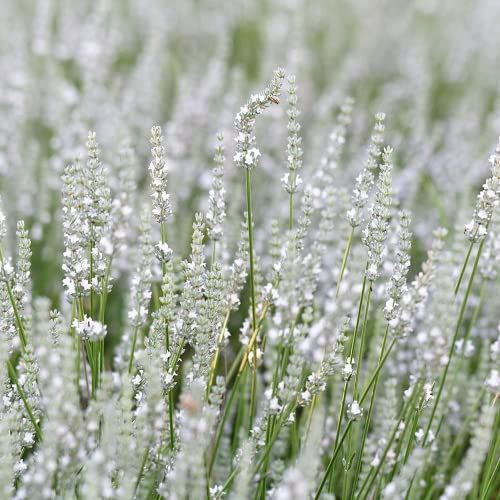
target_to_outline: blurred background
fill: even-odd
[[[25,218],[33,239],[34,293],[50,296],[56,305],[60,300],[62,236],[60,226],[60,193],[63,168],[80,156],[85,161],[85,143],[88,130],[95,130],[112,187],[117,193],[125,177],[132,183],[133,207],[128,238],[134,239],[140,205],[148,196],[149,129],[156,124],[163,126],[175,213],[169,227],[169,243],[180,256],[187,255],[194,212],[206,208],[216,133],[222,130],[226,138],[226,185],[228,192],[228,231],[236,242],[244,204],[243,175],[232,165],[234,115],[252,92],[261,91],[278,65],[297,76],[304,167],[301,173],[305,184],[311,183],[320,164],[328,159],[329,138],[340,107],[348,95],[355,100],[346,148],[338,165],[340,186],[348,192],[362,167],[376,111],[386,112],[386,143],[394,146],[397,173],[395,183],[400,205],[413,211],[414,253],[418,263],[429,243],[432,230],[440,225],[451,228],[470,217],[474,197],[488,172],[488,158],[500,132],[499,72],[500,50],[500,2],[493,0],[343,0],[174,1],[148,0],[1,0],[0,36],[0,196],[13,234],[17,218]],[[260,234],[269,234],[270,221],[288,210],[280,180],[285,170],[286,98],[282,105],[274,106],[258,124],[257,141],[262,154],[261,165],[254,175],[258,248]],[[125,251],[121,270],[126,270],[127,255]]]

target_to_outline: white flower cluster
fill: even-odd
[[[471,242],[483,240],[486,236],[494,208],[498,206],[500,197],[500,141],[493,155],[489,159],[491,166],[491,177],[487,179],[481,191],[478,196],[473,218],[465,227],[465,233]]]
[[[295,75],[289,75],[287,79],[288,81],[288,108],[287,113],[289,120],[287,127],[289,134],[287,141],[287,156],[286,161],[289,172],[285,174],[281,180],[284,188],[290,195],[294,194],[302,183],[302,179],[297,172],[302,166],[302,159],[303,153],[301,147],[302,140],[299,134],[301,126],[297,120],[300,112],[297,108],[297,92],[296,79]]]
[[[422,269],[412,283],[411,287],[402,297],[400,303],[400,311],[398,315],[392,319],[390,324],[391,330],[391,334],[395,336],[407,336],[413,331],[416,319],[420,311],[427,301],[429,294],[429,289],[435,277],[436,268],[441,256],[444,245],[444,240],[447,234],[447,230],[443,228],[438,228],[433,233],[434,239],[426,261],[422,266]]]
[[[356,227],[360,225],[363,219],[363,210],[369,199],[370,192],[374,181],[374,176],[373,172],[377,167],[378,162],[381,152],[380,148],[384,139],[383,135],[385,128],[384,122],[385,118],[385,113],[377,113],[375,116],[375,123],[371,140],[368,150],[368,156],[365,162],[363,170],[357,177],[354,189],[351,198],[352,207],[347,212],[346,216],[348,221],[352,227]]]
[[[253,134],[256,116],[261,113],[273,102],[277,102],[285,74],[283,69],[279,68],[275,71],[270,84],[262,94],[253,94],[247,104],[243,106],[237,114],[234,123],[238,133],[235,139],[236,143],[236,152],[233,158],[237,166],[250,170],[256,166],[261,155],[260,151],[255,146],[255,142],[256,138]]]
[[[355,421],[361,419],[363,415],[363,409],[364,408],[360,407],[358,400],[354,400],[348,405],[347,414],[348,418],[351,420]]]
[[[172,214],[172,209],[170,201],[170,196],[167,191],[168,175],[168,168],[165,159],[165,152],[163,144],[163,137],[161,127],[155,125],[151,130],[151,137],[150,141],[152,145],[151,152],[153,158],[149,165],[149,169],[151,180],[151,194],[153,206],[152,212],[155,218],[158,223],[164,223]]]
[[[94,320],[86,315],[85,314],[82,320],[74,319],[72,326],[79,337],[83,340],[87,340],[91,342],[96,342],[105,338],[107,334],[107,326],[96,320]]]
[[[215,241],[220,240],[223,235],[223,225],[226,214],[225,209],[225,196],[226,194],[223,181],[224,175],[224,135],[221,133],[217,134],[218,143],[215,152],[212,185],[209,194],[209,207],[206,214],[206,223],[208,236]]]
[[[385,251],[385,242],[387,237],[388,227],[388,221],[391,216],[392,200],[392,148],[386,147],[382,154],[382,163],[380,170],[377,192],[375,196],[375,200],[371,208],[371,216],[368,224],[363,231],[363,242],[368,250],[368,260],[366,272],[366,276],[368,280],[373,282],[379,276],[379,271]]]
[[[107,237],[108,227],[110,223],[111,201],[110,189],[107,184],[107,173],[99,158],[99,151],[95,133],[91,131],[88,135],[87,147],[88,155],[87,169],[83,168],[79,160],[65,169],[63,180],[63,202],[62,212],[65,250],[63,254],[63,269],[65,276],[63,283],[65,287],[68,298],[84,296],[89,295],[91,290],[101,294],[105,289],[110,290],[109,278],[105,279],[109,261],[113,251],[113,246]]]
[[[406,278],[410,265],[411,233],[409,230],[411,220],[408,212],[402,211],[399,216],[400,230],[399,228],[398,248],[396,254],[396,259],[387,288],[389,299],[385,302],[384,313],[386,320],[390,322],[396,319],[400,311],[400,302],[402,298],[407,292],[407,285]]]

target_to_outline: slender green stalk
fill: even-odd
[[[471,254],[474,245],[474,241],[471,241],[461,270],[458,281],[457,282],[454,293],[457,295],[467,267]]]
[[[212,362],[208,379],[207,390],[207,397],[210,392],[211,388],[213,384],[217,368],[218,362],[220,356],[221,348],[227,326],[230,316],[231,311],[232,310],[228,309],[220,332],[217,344],[216,352]]]
[[[251,184],[251,174],[250,169],[246,168],[245,170],[246,190],[247,206],[248,228],[249,252],[249,269],[250,291],[252,322],[252,331],[257,331],[255,287],[253,241],[253,224],[252,207]],[[255,406],[255,390],[252,390],[250,404],[249,427],[251,429],[253,425],[253,410]],[[256,389],[257,370],[255,368],[252,372],[251,388]],[[257,346],[254,341],[253,351],[254,349],[254,360],[257,361]]]
[[[344,441],[353,422],[351,419],[347,424],[337,444],[334,448],[334,452],[321,481],[315,496],[315,500],[318,500],[327,481],[332,472],[334,464]],[[395,337],[389,345],[381,361],[378,365],[360,397],[359,403],[360,405],[364,402],[380,371],[384,365],[396,341]]]
[[[355,471],[354,479],[352,485],[351,495],[350,498],[353,498],[359,478],[361,470],[363,453],[371,419],[377,387],[379,375],[376,376],[371,394],[370,401],[365,424],[364,426],[363,433],[358,455],[358,459]],[[389,326],[387,323],[384,334],[380,353],[378,362],[379,364],[383,356],[388,335]]]
[[[16,372],[10,360],[7,360],[7,364],[8,372],[10,377],[14,383],[17,389],[18,393],[22,400],[31,422],[38,440],[42,442],[42,434],[25,394],[18,380]]]
[[[483,302],[487,283],[485,280],[481,286],[479,294],[479,299],[471,319],[469,323],[465,334],[463,338],[463,349],[465,349],[472,330],[478,318]],[[462,356],[455,365],[452,376],[449,390],[443,406],[446,409],[451,398],[452,398],[453,388],[460,372],[462,370],[464,359],[463,354]],[[446,416],[446,410],[442,410],[436,432],[436,436],[439,434],[441,426]]]
[[[486,498],[490,488],[494,479],[498,479],[496,473],[499,466],[498,451],[500,447],[500,413],[498,410],[495,418],[493,429],[496,429],[496,434],[495,444],[491,446],[485,462],[484,471],[484,475],[482,481],[480,495],[481,493],[481,499]],[[496,464],[493,468],[493,462],[497,458]],[[496,404],[496,399],[495,399],[492,406]]]
[[[448,354],[448,359],[443,371],[439,387],[431,413],[428,424],[425,431],[422,444],[424,446],[431,428],[436,411],[439,404],[446,380],[452,357],[455,351],[455,346],[463,319],[475,276],[485,240],[483,239],[480,243],[466,291],[461,305],[458,319],[456,324],[454,333]]]
[[[498,478],[499,478],[498,472],[500,468],[500,458],[497,458],[497,460],[495,466],[489,475],[489,479],[485,482],[484,487],[480,493],[480,495],[481,495],[479,500],[486,500],[489,496],[491,487],[493,486],[493,482],[496,481],[498,482]]]
[[[134,497],[137,490],[137,489],[143,476],[144,471],[147,459],[149,455],[149,446],[147,446],[141,462],[141,465],[138,476],[135,483],[134,488]]]
[[[219,425],[217,431],[208,467],[208,473],[211,477],[217,455],[220,442],[224,429],[225,424],[229,415],[231,406],[238,391],[238,387],[241,380],[239,375],[235,380],[228,399],[225,405]]]
[[[129,374],[132,372],[133,362],[138,333],[138,327],[136,326],[135,325],[132,336],[131,351],[129,358],[128,368],[128,372]]]
[[[349,358],[352,360],[355,350],[357,335],[359,328],[360,321],[364,298],[367,279],[365,273],[363,280],[362,289],[358,307],[357,317],[352,341],[350,347]],[[334,444],[333,448],[336,449],[337,447],[345,409],[345,405],[347,396],[349,380],[348,378],[344,383],[343,394],[337,425]],[[330,474],[328,489],[328,492],[333,493],[333,468]]]
[[[246,191],[247,205],[249,252],[249,271],[250,289],[250,293],[252,316],[252,330],[256,330],[256,301],[255,297],[254,264],[253,235],[253,224],[252,205],[251,182],[251,173],[249,169],[245,169]]]
[[[353,390],[354,397],[356,397],[358,387],[359,375],[360,371],[361,371],[360,367],[363,354],[366,335],[367,325],[369,313],[369,308],[371,300],[372,287],[372,283],[370,283],[367,296],[365,307],[364,317],[361,332],[360,342],[357,359],[358,367],[355,372],[355,376]],[[381,355],[384,353],[382,351]]]
[[[463,422],[458,432],[455,436],[453,444],[448,452],[444,461],[445,464],[450,464],[452,458],[455,452],[460,445],[462,436],[465,434],[471,422],[474,418],[484,396],[486,388],[483,386],[480,392],[478,397],[475,401],[466,418]]]
[[[293,193],[290,193],[289,196],[289,230],[293,230],[294,225],[293,214]]]
[[[272,397],[275,397],[280,373],[280,368],[283,362],[284,354],[285,349],[283,345],[283,340],[281,340],[278,349],[277,358],[273,377],[272,382]],[[266,438],[266,445],[268,444],[273,430],[276,418],[276,415],[269,414],[267,419]],[[265,487],[267,470],[269,463],[269,459],[266,459],[263,465],[262,476],[262,491],[265,492]]]
[[[386,457],[398,432],[400,425],[404,418],[406,412],[406,408],[410,408],[413,403],[415,396],[417,396],[420,389],[420,382],[414,386],[411,396],[404,405],[399,418],[388,441],[378,464],[374,469],[374,473],[366,478],[361,487],[357,495],[358,500],[366,498],[374,481],[379,477],[379,473],[384,463]]]
[[[354,227],[351,227],[346,247],[344,253],[343,257],[340,271],[339,276],[337,281],[336,290],[335,296],[338,297],[339,290],[343,277],[346,267],[349,255],[352,245],[354,233]]]

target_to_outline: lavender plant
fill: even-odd
[[[495,62],[500,56],[500,5],[489,1],[356,1],[176,2],[67,2],[3,0],[0,21],[0,319],[0,499],[334,499],[494,499],[500,490],[500,317],[498,313],[500,236],[500,146],[493,141],[500,131],[500,96]]]

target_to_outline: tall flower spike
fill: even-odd
[[[288,76],[288,109],[287,114],[289,119],[287,127],[289,133],[286,152],[287,154],[287,168],[289,172],[284,175],[282,179],[283,186],[289,194],[294,194],[298,189],[302,181],[297,172],[302,166],[302,159],[303,153],[301,147],[301,138],[299,134],[301,128],[297,119],[301,112],[297,108],[297,93],[296,79],[295,75]]]
[[[64,243],[63,263],[62,268],[65,276],[63,282],[68,299],[88,295],[90,291],[90,275],[89,270],[90,266],[86,249],[90,228],[82,207],[82,201],[86,196],[83,172],[81,163],[78,158],[75,163],[67,166],[62,177],[63,184],[62,191],[62,219]]]
[[[365,162],[363,170],[356,179],[355,187],[352,194],[352,207],[347,213],[347,219],[353,228],[360,225],[362,221],[362,213],[369,197],[369,193],[374,182],[374,177],[373,172],[377,166],[378,159],[381,153],[380,147],[384,139],[383,135],[385,128],[384,122],[385,118],[385,113],[378,113],[374,116],[376,121],[374,126],[370,144],[368,148],[368,156]]]
[[[363,242],[368,249],[368,265],[366,275],[368,280],[373,281],[378,277],[379,270],[385,250],[385,241],[387,237],[388,221],[391,215],[392,195],[392,148],[386,147],[382,155],[383,161],[380,172],[378,183],[378,189],[376,194],[374,203],[371,209],[371,218],[363,233]]]
[[[407,289],[406,276],[410,266],[411,233],[409,230],[411,220],[408,212],[402,211],[400,214],[400,224],[398,248],[396,254],[396,260],[387,289],[389,298],[386,302],[384,309],[384,314],[387,321],[391,321],[398,317],[401,297],[406,293]]]
[[[235,118],[234,123],[238,133],[235,139],[236,143],[236,152],[233,158],[237,166],[251,170],[256,166],[261,155],[260,151],[255,146],[255,142],[256,138],[253,134],[256,116],[264,111],[273,102],[277,102],[285,75],[284,70],[279,67],[275,72],[269,86],[260,94],[253,94],[245,105],[241,107]]]
[[[149,166],[151,179],[152,201],[153,207],[152,212],[154,217],[158,223],[164,223],[172,214],[172,210],[170,200],[170,196],[166,191],[168,180],[168,168],[165,159],[165,151],[163,145],[163,139],[161,127],[155,125],[151,130],[151,136],[150,143],[152,144],[151,153],[153,158]]]
[[[226,214],[225,209],[225,190],[223,181],[224,175],[224,163],[225,159],[224,154],[224,136],[221,131],[217,136],[218,143],[215,152],[212,185],[209,194],[209,207],[206,216],[206,223],[208,236],[214,241],[221,240],[223,233],[223,225]]]
[[[89,232],[83,234],[84,247],[89,247],[89,268],[90,288],[97,293],[102,293],[104,286],[110,286],[104,282],[109,260],[113,252],[112,244],[108,237],[109,223],[112,203],[110,189],[107,183],[107,173],[99,157],[99,150],[95,132],[89,131],[86,145],[87,149],[88,159],[83,175],[84,188],[83,209],[83,216],[89,228]],[[82,287],[86,288],[86,283],[82,281]]]
[[[491,166],[491,177],[486,180],[480,193],[477,198],[476,207],[473,215],[473,219],[465,226],[465,233],[470,241],[476,242],[482,240],[486,237],[488,229],[492,216],[494,208],[499,205],[500,193],[500,136],[499,143],[495,150],[495,154],[491,155],[489,159]]]

